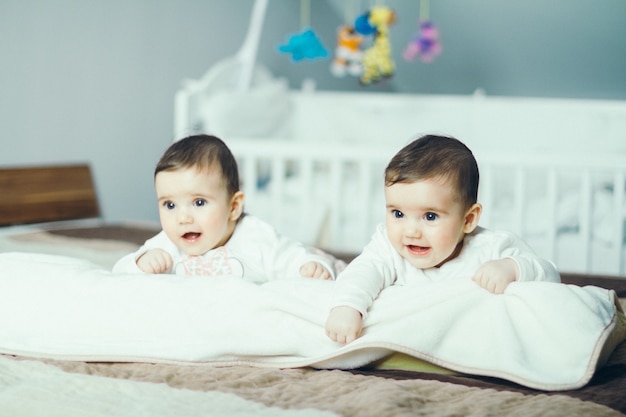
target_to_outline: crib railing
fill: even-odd
[[[480,223],[488,227],[495,223],[492,219],[497,211],[497,200],[500,194],[495,183],[499,170],[505,169],[510,173],[513,199],[511,221],[504,226],[525,239],[530,239],[528,208],[533,201],[543,203],[543,209],[539,214],[545,216],[544,222],[547,226],[541,231],[541,255],[560,264],[567,255],[559,252],[559,240],[568,234],[577,236],[576,252],[568,255],[577,259],[581,269],[567,272],[592,272],[625,275],[626,181],[626,157],[621,155],[567,155],[517,154],[513,157],[507,154],[485,153],[477,156],[481,173],[480,200],[485,208]],[[575,227],[567,230],[559,216],[559,210],[568,195],[575,195],[577,204],[574,216],[570,221]],[[540,181],[543,189],[538,193],[533,189]],[[605,236],[599,237],[601,225]],[[534,176],[534,181],[529,181],[529,176]],[[602,252],[600,257],[596,252]]]
[[[481,176],[479,199],[484,207],[481,223],[484,227],[504,228],[512,231],[528,241],[541,256],[553,260],[563,271],[625,275],[624,254],[625,193],[626,158],[622,156],[531,155],[484,152],[476,152]],[[397,150],[386,147],[362,147],[345,144],[327,145],[277,140],[237,139],[228,143],[239,162],[243,190],[246,195],[246,210],[272,223],[279,231],[310,244],[337,251],[358,253],[368,241],[377,223],[384,221],[383,172],[388,161]],[[570,201],[568,222],[562,221],[564,201]],[[608,232],[601,240],[597,237],[600,219]],[[610,199],[609,206],[601,205],[597,195]],[[563,244],[571,240],[570,248]]]
[[[384,166],[395,150],[380,148],[362,148],[346,145],[320,146],[310,143],[297,143],[284,141],[234,140],[228,144],[238,160],[243,190],[246,196],[246,210],[270,222],[281,232],[297,237],[309,244],[319,245],[332,250],[347,252],[358,252],[366,244],[374,230],[373,226],[384,219],[384,205],[373,205],[374,195],[378,192],[381,199]],[[313,217],[318,227],[313,234],[301,232],[312,227]],[[263,197],[264,205],[258,204]]]

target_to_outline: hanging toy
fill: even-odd
[[[363,53],[360,49],[364,39],[351,25],[344,25],[339,27],[337,36],[338,40],[334,58],[331,67],[331,73],[337,77],[342,77],[348,74],[354,76],[359,76],[362,72],[362,62]]]
[[[414,61],[418,56],[423,63],[432,63],[437,56],[441,54],[442,50],[442,46],[439,37],[439,31],[433,22],[429,20],[422,20],[418,20],[419,31],[414,35],[412,39],[403,51],[403,56],[406,61]]]
[[[319,58],[325,58],[329,55],[321,41],[310,27],[301,32],[290,36],[286,44],[278,46],[278,51],[282,53],[291,54],[292,61],[297,62],[306,59],[311,60]],[[301,0],[300,11],[300,23],[301,27],[309,27],[310,0]]]
[[[403,56],[406,61],[414,61],[418,56],[423,63],[431,63],[442,51],[442,46],[439,37],[439,31],[432,20],[429,19],[430,0],[420,0],[419,5],[418,31],[412,37],[409,43],[405,48],[403,52]]]
[[[363,35],[371,35],[376,31],[376,27],[371,24],[369,20],[370,14],[366,13],[356,18],[354,26],[355,31]]]
[[[277,50],[282,53],[291,54],[292,61],[297,62],[305,59],[312,60],[318,58],[324,58],[328,56],[328,53],[315,33],[312,29],[308,29],[302,32],[292,35],[288,40],[286,44],[280,45]]]
[[[368,85],[376,82],[382,79],[391,77],[395,70],[395,66],[391,52],[391,44],[388,35],[389,26],[393,25],[396,20],[396,14],[392,9],[382,6],[372,7],[367,14],[367,26],[364,22],[365,17],[359,17],[355,23],[355,29],[369,31],[371,27],[375,28],[373,33],[374,37],[373,45],[364,52],[362,61],[363,71],[359,81],[364,85]]]

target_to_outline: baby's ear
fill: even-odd
[[[475,203],[468,209],[465,215],[465,221],[463,229],[464,233],[471,233],[478,225],[479,219],[482,212],[482,204]]]
[[[243,191],[237,191],[231,199],[231,207],[230,216],[231,220],[235,221],[239,219],[243,212],[244,203],[245,197]]]

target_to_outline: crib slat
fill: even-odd
[[[586,169],[581,172],[581,186],[580,184],[581,201],[579,219],[581,252],[584,258],[584,267],[586,271],[591,271],[591,244],[590,246],[591,236],[592,204],[592,192],[591,175],[590,170]]]
[[[626,226],[626,216],[625,197],[626,179],[624,171],[621,170],[615,173],[613,181],[613,213],[614,219],[611,219],[611,224],[615,224],[618,225],[615,232],[612,246],[617,264],[613,270],[617,271],[621,275],[626,274],[626,269],[624,257],[624,229]]]
[[[515,182],[514,205],[514,222],[513,226],[515,233],[524,238],[524,217],[525,195],[525,183],[526,185],[525,171],[522,166],[518,166],[515,171]]]
[[[284,230],[283,211],[284,204],[283,203],[284,188],[286,171],[285,167],[286,163],[285,159],[278,156],[271,159],[271,182],[270,186],[271,194],[272,217],[271,221],[274,226],[283,233],[289,234],[291,231]]]
[[[257,164],[257,160],[251,156],[247,156],[241,160],[238,164],[240,169],[243,173],[243,190],[246,200],[254,201],[257,188],[257,176],[255,172]]]
[[[547,193],[546,197],[547,201],[547,209],[548,223],[551,227],[547,231],[547,252],[545,256],[552,261],[556,261],[556,253],[557,243],[556,241],[558,232],[557,215],[558,184],[557,177],[557,173],[555,168],[550,168],[547,173]]]
[[[357,211],[357,230],[359,231],[359,235],[355,236],[356,241],[363,242],[362,247],[367,241],[368,236],[372,231],[368,231],[369,227],[368,225],[372,218],[372,210],[376,209],[372,203],[372,196],[371,187],[372,179],[371,164],[369,160],[359,161],[359,189],[360,191],[358,207],[362,207],[362,209]]]
[[[330,230],[328,246],[331,249],[335,249],[340,248],[343,242],[342,236],[344,235],[340,216],[342,211],[341,203],[343,202],[341,188],[344,183],[342,179],[342,173],[343,171],[341,161],[340,159],[334,158],[330,163],[330,192],[329,194],[330,198],[329,205],[330,207],[328,215],[329,226]]]
[[[308,228],[307,222],[309,222],[312,214],[311,205],[311,201],[309,201],[308,195],[310,195],[313,188],[312,176],[313,166],[313,159],[307,159],[295,162],[297,164],[298,174],[301,179],[301,184],[299,188],[300,200],[299,209],[300,207],[300,214],[298,217],[298,226],[301,230]]]

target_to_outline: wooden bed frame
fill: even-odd
[[[0,218],[0,225],[24,224],[41,222],[100,217],[99,206],[90,167],[85,163],[76,165],[4,168],[0,169]]]

